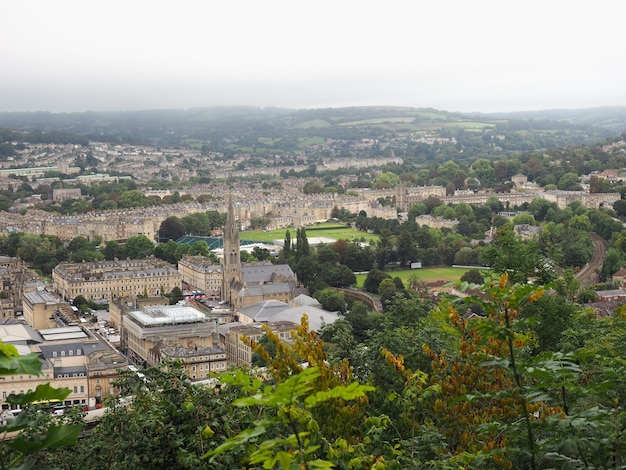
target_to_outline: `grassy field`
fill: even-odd
[[[438,267],[436,268],[410,269],[399,271],[386,271],[392,278],[399,277],[406,285],[410,276],[415,275],[425,282],[433,282],[443,280],[447,282],[458,281],[464,273],[468,271],[468,268]],[[356,275],[357,281],[357,287],[362,287],[366,277],[365,273]]]
[[[331,238],[336,240],[339,239],[351,240],[355,239],[360,241],[363,236],[366,243],[378,240],[378,235],[368,233],[352,229],[344,224],[330,223],[322,223],[322,224],[305,227],[308,238],[319,237]],[[274,240],[284,240],[287,229],[283,228],[266,232],[259,230],[252,230],[240,232],[240,239],[254,241],[271,243]],[[296,239],[296,229],[289,229],[292,241]]]

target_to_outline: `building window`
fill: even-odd
[[[79,387],[75,386],[72,388],[74,389],[74,393],[78,393],[78,388]]]
[[[57,357],[57,351],[53,351],[53,357]]]
[[[84,393],[84,386],[80,386],[80,392],[83,393]]]
[[[73,350],[69,350],[69,355],[72,356],[73,356]]]
[[[64,357],[65,355],[65,351],[61,351],[61,356]]]

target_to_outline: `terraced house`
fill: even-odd
[[[107,300],[124,297],[137,296],[154,296],[169,292],[175,287],[181,287],[181,274],[168,263],[155,258],[148,259],[103,261],[76,263],[62,263],[56,266],[52,272],[54,288],[64,299],[72,299],[79,295],[95,300]]]

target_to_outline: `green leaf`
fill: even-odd
[[[40,375],[41,371],[41,364],[36,353],[32,353],[24,356],[15,355],[13,350],[17,351],[13,345],[5,344],[0,342],[0,375],[26,374],[31,375]]]
[[[313,407],[322,402],[334,399],[353,400],[357,398],[365,396],[367,392],[375,390],[374,386],[362,385],[357,382],[354,382],[347,386],[337,386],[327,391],[319,391],[305,399],[305,405],[309,408]]]
[[[31,391],[23,394],[12,394],[7,397],[7,402],[12,404],[27,405],[38,401],[55,400],[64,400],[71,392],[71,390],[66,388],[58,388],[51,387],[49,383],[38,385],[35,391]]]
[[[309,469],[331,469],[335,467],[335,466],[336,465],[331,462],[324,460],[316,459],[318,460],[314,460],[307,463]]]
[[[64,446],[75,445],[82,430],[84,425],[63,425],[50,428],[45,435],[36,437],[32,439],[27,439],[22,436],[18,436],[14,441],[9,444],[10,447],[26,455],[30,455],[45,449],[60,447]]]
[[[292,456],[288,453],[283,451],[279,451],[276,456],[276,458],[284,469],[289,469],[291,465],[291,460]]]

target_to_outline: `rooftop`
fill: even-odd
[[[84,330],[77,326],[72,326],[70,327],[55,328],[43,329],[39,330],[40,335],[41,334],[45,341],[63,340],[74,339],[83,339],[88,337]]]
[[[141,310],[128,311],[127,315],[142,326],[161,326],[171,324],[192,323],[203,322],[207,319],[204,314],[193,307],[176,305],[169,306],[158,305],[146,306]]]

